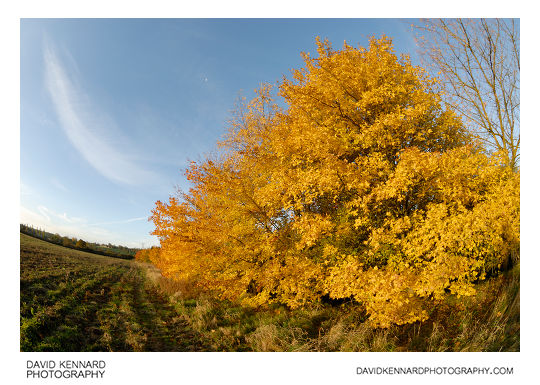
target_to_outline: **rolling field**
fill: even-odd
[[[20,239],[20,334],[20,351],[184,351],[205,350],[197,344],[197,335],[187,329],[185,322],[179,317],[164,295],[157,290],[146,278],[144,271],[134,262],[87,253],[58,246],[21,234]]]

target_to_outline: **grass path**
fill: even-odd
[[[178,315],[168,301],[146,277],[145,272],[134,262],[87,253],[58,246],[21,234],[20,286],[21,336],[21,351],[191,351],[206,350],[197,335]]]

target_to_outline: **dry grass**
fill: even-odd
[[[519,263],[513,270],[478,285],[477,295],[470,298],[458,298],[450,296],[436,308],[427,322],[391,327],[387,329],[373,328],[359,305],[350,304],[335,306],[321,304],[292,311],[282,306],[276,305],[255,309],[243,307],[231,302],[217,300],[208,293],[202,293],[187,282],[175,282],[160,276],[154,279],[160,290],[168,295],[178,314],[191,328],[199,333],[209,350],[222,351],[424,351],[428,352],[447,351],[519,351]]]

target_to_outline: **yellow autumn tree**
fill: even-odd
[[[473,295],[475,283],[496,271],[511,258],[519,257],[519,174],[502,167],[498,156],[486,156],[479,145],[475,144],[453,111],[444,109],[434,81],[421,68],[413,66],[407,56],[396,57],[390,38],[372,39],[368,48],[345,46],[335,51],[328,42],[317,40],[317,58],[304,54],[305,66],[278,84],[278,94],[288,107],[279,108],[268,85],[261,87],[253,101],[242,104],[234,115],[228,137],[219,144],[222,151],[215,158],[192,164],[186,172],[193,188],[170,198],[168,203],[157,202],[152,217],[162,246],[156,263],[168,277],[191,280],[227,298],[254,305],[281,301],[292,308],[327,297],[335,299],[349,298],[363,305],[374,324],[383,327],[426,319],[431,308],[446,294]]]
[[[138,250],[134,257],[137,261],[150,263],[157,264],[159,263],[159,254],[160,250],[159,247],[153,246],[150,248]]]

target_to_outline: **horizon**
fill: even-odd
[[[20,223],[21,228],[23,226],[29,229],[34,230],[39,232],[43,232],[54,236],[55,235],[61,238],[67,238],[73,241],[77,241],[81,240],[87,243],[101,246],[110,247],[110,246],[117,247],[125,247],[129,249],[136,250],[140,250],[148,248],[144,244],[137,247],[136,246],[132,247],[128,247],[124,245],[118,244],[107,243],[97,242],[91,242],[86,240],[82,238],[78,238],[74,236],[68,236],[64,234],[57,233],[53,233],[43,228],[39,227],[34,227],[30,225],[24,223]],[[54,243],[51,239],[45,236],[45,238],[31,234],[29,232],[20,230],[20,233],[42,240],[47,242]]]

